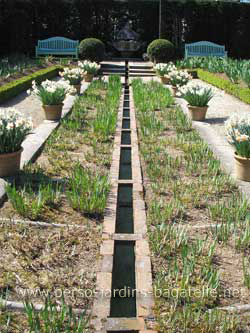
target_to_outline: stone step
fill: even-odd
[[[128,76],[133,77],[139,77],[137,76],[142,77],[155,77],[155,74],[153,73],[130,73],[130,75]]]
[[[120,69],[125,70],[125,66],[120,65],[122,66],[107,65],[102,65],[101,68],[109,69],[120,70]]]
[[[109,72],[125,72],[125,69],[121,68],[101,68],[102,71]]]
[[[114,72],[107,71],[100,73],[105,76],[106,75],[112,75],[117,74],[123,76],[125,76],[125,72]]]
[[[129,74],[138,73],[140,73],[145,74],[143,73],[148,74],[154,74],[155,76],[155,71],[147,70],[129,70]]]
[[[129,65],[129,69],[153,69],[153,66],[149,65],[141,65],[143,66],[137,65]]]

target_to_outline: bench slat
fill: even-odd
[[[41,55],[58,55],[72,55],[78,58],[79,41],[77,41],[62,37],[53,37],[43,40],[39,40],[36,49],[36,56]]]
[[[223,45],[219,45],[211,42],[205,41],[200,41],[200,42],[185,44],[185,58],[192,56],[210,56],[225,57],[227,56],[227,52],[225,50],[225,46]]]

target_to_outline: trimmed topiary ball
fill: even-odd
[[[150,58],[151,61],[158,62],[167,62],[171,60],[174,54],[174,49],[175,51],[174,45],[169,41],[165,39],[156,39],[149,44],[147,49],[147,53]]]
[[[104,43],[100,40],[95,38],[86,38],[80,42],[79,49],[79,55],[81,59],[86,59],[92,61],[99,62],[103,60],[104,59],[105,47]]]

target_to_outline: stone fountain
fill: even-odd
[[[119,32],[117,35],[116,39],[112,44],[121,54],[122,57],[128,58],[133,56],[133,54],[141,48],[142,44],[139,40],[139,34],[132,30],[132,21],[128,21],[125,25]]]

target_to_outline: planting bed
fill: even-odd
[[[75,102],[71,115],[61,122],[59,129],[52,135],[47,143],[43,152],[36,162],[25,167],[12,185],[7,187],[7,192],[9,199],[0,210],[0,216],[3,221],[0,230],[0,295],[12,301],[22,300],[26,289],[30,297],[26,294],[29,300],[35,303],[43,303],[47,291],[51,300],[61,303],[62,299],[57,297],[63,289],[66,304],[81,309],[91,309],[93,298],[91,294],[95,288],[95,276],[101,236],[103,215],[110,186],[108,179],[117,113],[121,91],[120,77],[111,77],[107,83],[97,80],[92,83],[83,96],[79,97]],[[63,225],[60,229],[41,225],[13,224],[9,220],[21,220],[29,221],[41,221],[49,224],[56,223]],[[0,324],[3,318],[8,318],[4,310],[0,316]],[[86,289],[91,293],[86,296]],[[32,295],[33,290],[39,291]],[[20,324],[19,328],[27,327]],[[73,329],[69,332],[79,332]],[[13,324],[18,319],[14,318]],[[19,332],[14,330],[10,332]]]
[[[134,80],[133,89],[139,127],[140,149],[144,175],[145,197],[148,208],[147,221],[153,267],[153,278],[155,293],[157,328],[160,332],[247,332],[250,324],[248,315],[240,316],[227,315],[217,309],[229,305],[250,303],[249,256],[250,241],[249,232],[249,218],[250,206],[244,199],[231,179],[221,171],[220,163],[214,158],[207,145],[191,127],[191,123],[178,107],[172,106],[173,100],[160,83],[152,82],[144,85],[141,80]]]

